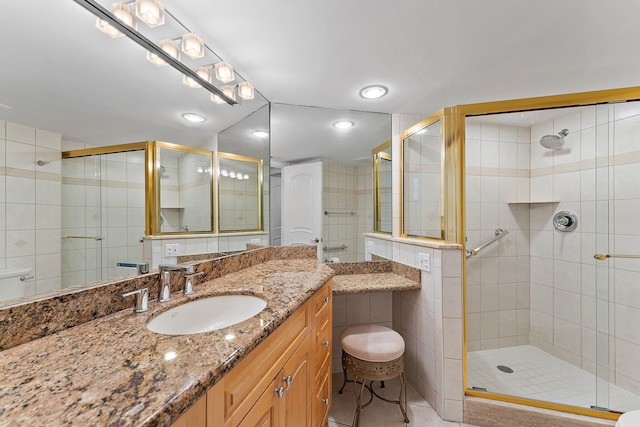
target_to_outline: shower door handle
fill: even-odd
[[[594,259],[602,261],[604,261],[610,258],[619,258],[636,259],[640,259],[640,255],[626,254],[594,254]]]

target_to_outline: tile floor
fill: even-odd
[[[555,357],[531,345],[520,346],[491,350],[476,351],[468,353],[468,386],[484,387],[491,392],[565,404],[582,407],[599,406],[622,412],[640,408],[640,397],[613,385],[604,385],[602,380],[598,385],[594,375]],[[514,373],[505,373],[498,370],[497,365],[504,365],[513,369]]]
[[[474,427],[468,424],[443,421],[424,399],[408,383],[407,388],[407,395],[409,424],[404,423],[400,409],[397,405],[374,398],[373,402],[362,411],[360,421],[360,427],[420,427],[424,426],[435,427]],[[352,383],[348,383],[342,395],[337,394],[343,379],[342,374],[333,374],[333,388],[332,392],[333,404],[330,411],[328,427],[338,427],[351,426],[355,408],[355,399]],[[381,392],[377,386],[375,391],[387,398],[397,399],[400,384],[398,378],[385,383],[387,387]],[[366,395],[367,401],[369,396],[367,391]]]

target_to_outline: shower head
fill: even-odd
[[[544,147],[550,149],[557,150],[563,147],[564,141],[564,137],[569,134],[569,129],[563,129],[555,135],[547,135],[543,136],[540,140],[540,144]]]

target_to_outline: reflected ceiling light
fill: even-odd
[[[187,56],[193,59],[198,59],[203,57],[205,48],[204,41],[197,34],[193,33],[187,33],[182,36],[182,40],[181,44],[182,50]]]
[[[110,9],[114,16],[116,17],[125,24],[134,29],[137,29],[137,20],[130,6],[121,1],[112,4]],[[96,28],[113,38],[122,37],[124,34],[111,25],[105,20],[97,18],[96,23]]]
[[[233,69],[231,65],[225,61],[220,62],[215,64],[215,73],[216,77],[219,81],[223,83],[227,83],[234,80],[234,73]]]
[[[248,82],[242,82],[238,84],[238,94],[241,98],[246,100],[255,98],[254,97],[254,88],[252,84]]]
[[[164,359],[165,361],[169,361],[174,359],[177,357],[177,353],[174,351],[170,351],[164,354]]]
[[[135,5],[135,12],[136,16],[148,26],[153,28],[164,24],[165,20],[164,5],[158,0],[136,0]]]
[[[205,117],[195,113],[182,113],[181,117],[186,120],[193,123],[201,123],[206,121]]]
[[[208,82],[211,82],[210,66],[205,66],[201,67],[195,67],[194,72],[204,80]],[[203,86],[193,78],[183,74],[183,84],[189,87],[194,88],[199,88]]]
[[[385,86],[379,85],[373,85],[363,88],[360,92],[360,96],[367,99],[373,99],[380,98],[387,94],[388,90]]]
[[[166,39],[159,42],[158,46],[169,55],[175,59],[179,61],[180,59],[180,50],[176,42],[170,39]],[[151,51],[147,51],[147,59],[155,65],[158,66],[163,66],[168,64],[157,55]]]
[[[252,135],[256,136],[257,137],[267,137],[269,134],[269,132],[265,130],[254,130],[253,132],[252,130]]]
[[[422,135],[427,133],[427,129],[425,128],[422,129],[416,132],[416,135]]]
[[[352,121],[338,121],[333,123],[333,126],[339,129],[345,129],[353,127],[356,124]]]

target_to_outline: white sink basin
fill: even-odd
[[[220,295],[193,301],[170,309],[149,321],[146,326],[150,331],[162,334],[172,335],[195,334],[202,333],[224,328],[241,322],[250,318],[261,312],[266,306],[266,301],[258,297],[247,295]]]

